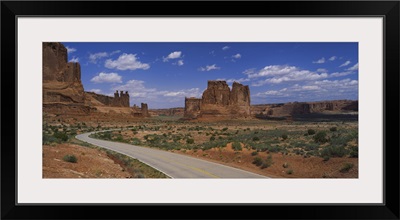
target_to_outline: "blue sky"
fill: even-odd
[[[200,97],[207,86],[207,80],[226,80],[230,87],[234,81],[250,86],[251,104],[259,104],[278,103],[298,101],[312,101],[346,99],[358,100],[358,43],[274,43],[256,42],[176,43],[90,43],[62,42],[67,47],[69,61],[81,63],[82,81],[85,91],[93,91],[97,93],[112,96],[115,90],[129,91],[131,104],[148,103],[150,109],[161,108],[184,107],[184,97]]]

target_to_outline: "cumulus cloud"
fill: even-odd
[[[102,72],[97,75],[98,76],[93,77],[90,81],[94,83],[122,83],[122,77],[116,73],[106,73]]]
[[[97,63],[97,60],[101,58],[107,57],[109,56],[107,52],[98,52],[100,53],[89,54],[89,62],[93,63]]]
[[[221,49],[223,50],[227,50],[231,47],[228,46],[225,46]]]
[[[335,56],[333,56],[329,58],[329,61],[333,61],[337,59],[337,57]]]
[[[236,59],[240,59],[241,58],[241,54],[238,53],[238,54],[233,55],[232,57]]]
[[[184,61],[182,60],[178,60],[175,64],[179,66],[183,66],[184,65]]]
[[[250,75],[256,73],[256,68],[250,68],[252,69],[247,69],[242,72],[242,73],[246,75]]]
[[[270,90],[263,92],[256,93],[255,95],[252,95],[254,101],[262,103],[265,103],[266,99],[269,102],[278,101],[276,102],[299,101],[328,100],[339,99],[358,99],[358,81],[348,78],[349,79],[337,80],[329,80],[309,81],[304,84],[296,84],[292,86],[280,89]]]
[[[66,46],[67,52],[69,54],[77,51],[77,49],[75,48],[73,48]]]
[[[120,55],[118,59],[117,60],[107,59],[105,62],[105,67],[110,68],[108,69],[128,70],[134,70],[141,69],[146,70],[150,68],[150,65],[145,63],[141,63],[136,55],[137,54],[129,54],[123,53],[125,54]]]
[[[180,51],[174,51],[176,52],[171,52],[167,57],[163,57],[163,62],[167,62],[171,59],[176,59],[181,58],[182,52]]]
[[[344,72],[336,72],[329,75],[331,77],[337,77],[349,75],[355,73],[351,71],[346,71]]]
[[[347,66],[352,62],[350,61],[346,61],[346,62],[340,65],[339,67],[342,67]]]
[[[285,92],[289,89],[285,88],[282,88],[284,89],[276,90],[266,90],[268,91],[258,93],[253,96],[258,97],[265,97],[263,98],[272,96],[281,97],[288,97],[289,95],[290,94]]]
[[[311,62],[313,63],[320,64],[325,63],[325,59],[323,56],[322,58],[316,61]]]
[[[358,70],[358,63],[355,64],[355,65],[345,70],[354,71]]]
[[[328,70],[323,68],[319,68],[318,67],[317,72],[328,72]]]
[[[77,57],[74,57],[68,61],[71,62],[75,62],[75,63],[79,62],[79,58]]]
[[[197,70],[202,71],[208,71],[222,69],[219,67],[215,65],[217,64],[212,64],[214,65],[208,65],[204,67],[201,67]]]
[[[302,70],[297,67],[293,66],[269,65],[271,66],[267,66],[258,72],[248,75],[248,78],[252,79],[253,78],[257,78],[262,77],[266,78],[266,79],[255,82],[251,85],[256,86],[260,86],[271,83],[273,84],[277,84],[285,82],[298,81],[306,81],[323,79],[328,77],[328,73],[322,73],[318,74],[318,73],[307,70]]]

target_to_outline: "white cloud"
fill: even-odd
[[[329,58],[329,61],[333,61],[337,59],[337,57],[335,56],[333,56]]]
[[[283,82],[298,81],[307,81],[323,79],[328,77],[328,73],[323,73],[319,74],[308,70],[302,70],[297,67],[293,66],[269,65],[271,66],[267,66],[258,72],[248,75],[248,78],[254,78],[265,77],[265,80],[261,80],[252,84],[254,86],[261,86],[270,83],[274,84],[278,84]]]
[[[90,81],[94,83],[122,83],[122,77],[116,73],[106,73],[102,72],[97,75],[98,76],[93,77]]]
[[[146,70],[150,68],[150,65],[145,63],[141,63],[136,56],[136,54],[129,54],[123,53],[125,54],[120,55],[118,59],[117,60],[107,59],[104,66],[110,69],[127,70],[132,70],[141,69]]]
[[[99,94],[103,91],[100,89],[91,89],[90,92],[93,92]]]
[[[197,70],[204,71],[208,71],[222,69],[219,67],[215,65],[217,64],[212,64],[214,65],[208,65],[205,67],[201,67]]]
[[[263,68],[263,69],[258,72],[252,71],[256,73],[248,74],[249,78],[265,77],[270,76],[274,76],[285,75],[295,71],[298,71],[298,68],[294,66],[290,66],[274,65],[270,65]]]
[[[289,89],[286,88],[282,88],[284,89],[276,90],[269,90],[265,92],[261,92],[254,95],[256,97],[265,97],[263,98],[272,96],[281,97],[288,97],[289,95],[289,93],[285,92]]]
[[[348,65],[352,62],[350,61],[346,61],[346,62],[339,66],[339,67],[343,67]]]
[[[121,50],[114,50],[116,51],[112,51],[110,54],[111,57],[113,55],[121,52]]]
[[[241,78],[239,79],[233,79],[223,80],[226,81],[228,83],[239,82],[237,83],[247,82],[251,80],[248,78]]]
[[[168,60],[172,59],[176,59],[181,58],[182,52],[180,51],[177,51],[170,53],[167,57],[163,57],[163,62],[168,62]]]
[[[75,63],[79,62],[79,58],[77,57],[74,57],[68,61],[71,62],[75,62]]]
[[[179,60],[177,63],[178,66],[183,66],[184,64],[183,60]]]
[[[327,73],[328,71],[328,70],[323,68],[319,68],[318,67],[317,72],[322,72],[325,73],[323,72]]]
[[[351,71],[346,71],[344,72],[336,72],[329,75],[331,77],[337,77],[349,75],[355,73]]]
[[[228,46],[225,46],[221,49],[223,50],[227,50],[231,47]]]
[[[250,68],[252,69],[247,69],[242,72],[242,73],[246,75],[250,75],[256,73],[256,68]]]
[[[93,63],[97,63],[97,60],[101,58],[107,57],[109,56],[107,52],[100,52],[98,53],[90,54],[89,57],[89,62]]]
[[[199,88],[193,88],[191,89],[175,91],[164,91],[160,93],[163,93],[163,96],[168,97],[183,97],[181,98],[188,97],[199,97],[201,93],[200,94]]]
[[[314,63],[320,64],[325,63],[325,59],[323,56],[322,58],[316,61],[311,62]]]
[[[355,64],[355,65],[345,70],[354,71],[358,70],[358,63]]]
[[[66,47],[68,55],[69,54],[77,51],[77,49],[75,48],[71,48],[67,46]]]
[[[266,99],[268,102],[275,101],[281,102],[294,101],[304,101],[323,100],[346,99],[357,99],[358,95],[358,80],[347,79],[339,80],[331,80],[309,81],[305,82],[305,84],[296,84],[290,87],[285,88],[278,90],[270,90],[263,92],[258,93],[252,96],[254,98],[260,101],[265,103]]]
[[[231,56],[236,59],[240,59],[241,58],[241,54],[238,53],[238,54]]]

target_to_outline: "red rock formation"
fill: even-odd
[[[72,109],[85,108],[83,111],[78,110],[72,112],[80,112],[82,113],[87,112],[88,106],[84,107],[85,99],[85,95],[82,83],[81,82],[81,71],[79,63],[67,63],[67,49],[60,43],[43,43],[42,52],[42,56],[43,60],[42,64],[43,70],[43,112],[57,112],[61,108],[67,104],[74,104]],[[55,104],[52,108],[50,104]]]
[[[193,98],[185,98],[185,105],[184,118],[189,119],[212,117],[246,118],[250,116],[250,91],[248,86],[244,86],[240,83],[234,82],[232,86],[232,92],[229,87],[225,81],[208,81],[208,88],[204,91],[201,99]]]
[[[190,98],[186,98],[185,96],[185,104],[184,117],[188,119],[193,119],[197,118],[200,114],[200,108],[202,101],[202,99],[192,97]]]
[[[141,109],[142,117],[149,117],[148,107],[147,103],[141,103]]]

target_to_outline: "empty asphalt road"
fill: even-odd
[[[164,173],[172,178],[267,178],[267,177],[246,171],[211,162],[161,150],[144,147],[136,146],[129,144],[101,140],[90,138],[89,135],[94,132],[81,134],[76,136],[77,139],[97,146],[115,151],[127,155],[140,161]]]

